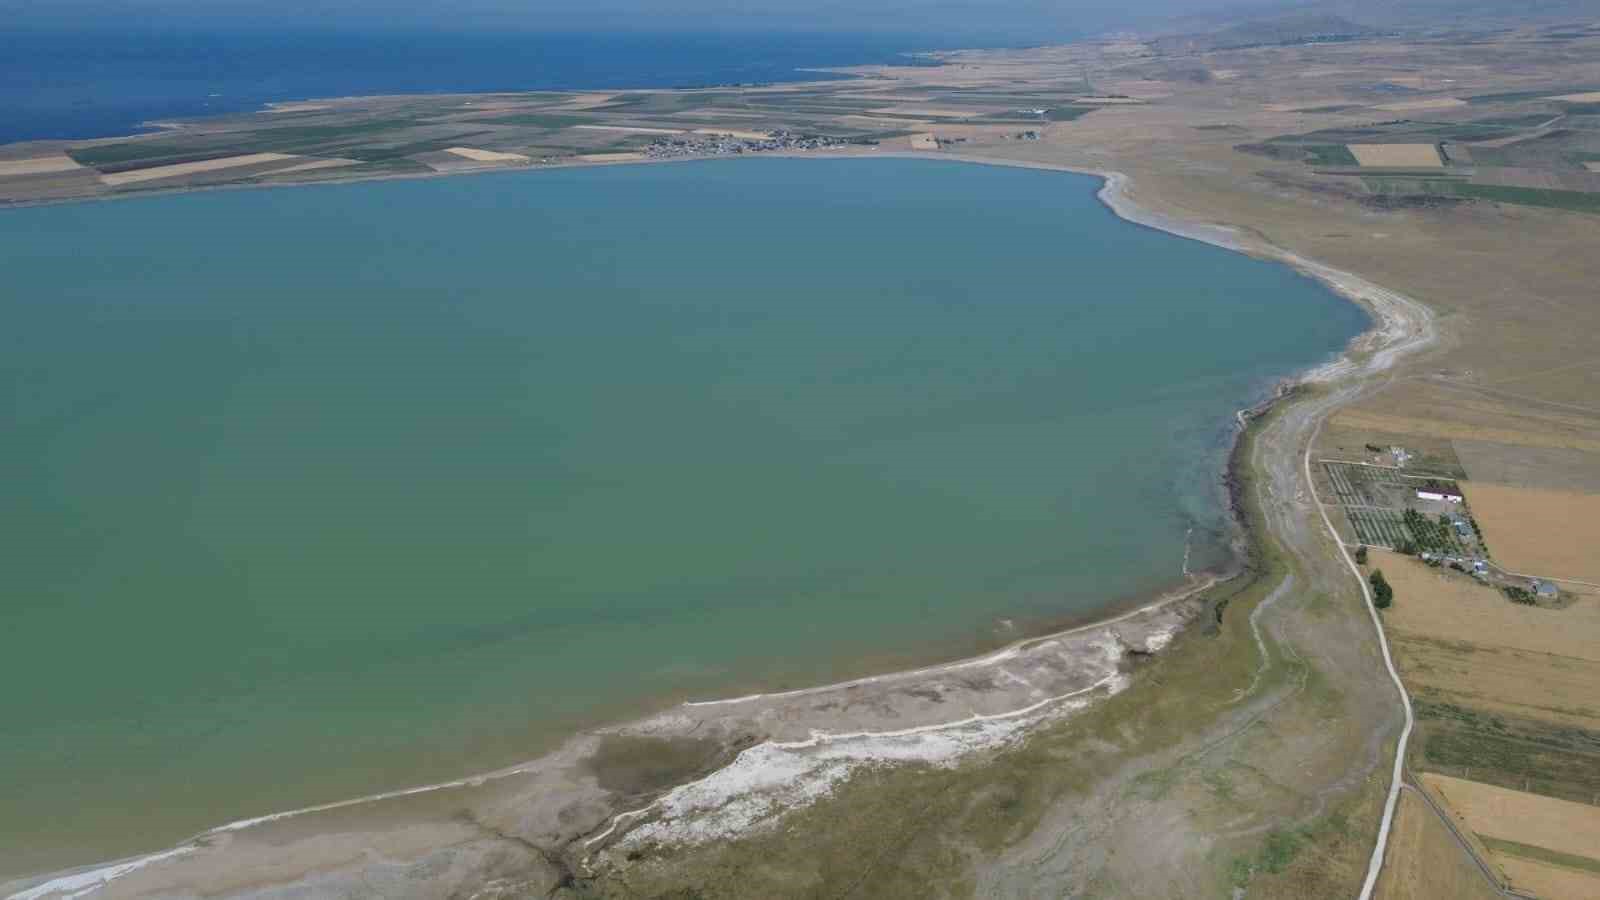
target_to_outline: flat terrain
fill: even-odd
[[[1302,457],[1372,460],[1392,444],[1416,451],[1412,466],[1473,481],[1479,441],[1503,446],[1504,483],[1576,491],[1593,476],[1585,455],[1600,453],[1600,295],[1597,112],[1588,96],[1600,85],[1600,28],[1521,22],[1507,27],[1358,35],[1319,44],[1281,33],[1244,45],[1124,38],[1059,47],[943,54],[943,66],[856,69],[857,81],[751,89],[327,101],[323,109],[216,120],[141,139],[6,147],[3,159],[68,156],[88,170],[0,178],[0,194],[17,202],[141,190],[100,180],[116,171],[265,152],[361,160],[306,177],[398,177],[432,173],[417,156],[460,145],[528,156],[528,165],[752,153],[915,154],[1123,173],[1119,201],[1178,231],[1232,241],[1247,252],[1320,263],[1361,282],[1355,296],[1414,298],[1436,316],[1426,326],[1387,317],[1355,357],[1398,365],[1353,369],[1296,395],[1260,423],[1243,449],[1236,488],[1260,548],[1246,578],[1213,588],[1199,621],[1160,658],[1135,668],[1124,693],[1033,733],[1020,747],[949,768],[904,766],[862,772],[776,830],[692,847],[665,842],[592,858],[584,848],[618,810],[634,809],[651,795],[602,790],[562,828],[534,827],[535,810],[508,800],[487,817],[501,843],[456,844],[450,852],[397,847],[383,868],[344,855],[316,870],[320,885],[353,888],[373,873],[470,895],[492,879],[524,878],[559,896],[1010,896],[1327,897],[1356,895],[1374,845],[1402,717],[1362,597],[1315,512]],[[1401,560],[1381,562],[1397,593],[1386,622],[1419,722],[1405,758],[1409,768],[1586,804],[1600,792],[1600,685],[1580,644],[1597,598],[1579,593],[1566,608],[1514,610],[1502,595],[1470,595]],[[1406,802],[1387,864],[1407,876],[1398,897],[1450,857],[1440,837],[1419,832]],[[1439,145],[1445,165],[1411,171],[1360,166],[1349,144]],[[684,131],[733,128],[793,135],[766,145],[687,134],[581,129],[577,125]],[[1439,340],[1395,360],[1401,331],[1436,328]],[[245,836],[289,881],[288,848]],[[1523,854],[1504,869],[1534,866],[1572,868]],[[1485,513],[1489,553],[1503,552]],[[1535,517],[1506,529],[1555,527]],[[272,183],[299,178],[264,175],[239,181]],[[1541,628],[1534,615],[1576,625]]]
[[[1484,841],[1494,862],[1507,876],[1512,888],[1554,900],[1577,900],[1600,895],[1600,806],[1570,802],[1431,773],[1422,777],[1426,784],[1443,802],[1460,823]]]
[[[1387,864],[1375,895],[1378,900],[1437,900],[1441,898],[1458,898],[1462,900],[1493,900],[1501,896],[1473,864],[1470,858],[1424,801],[1412,790],[1402,796],[1396,816]]]
[[[1486,540],[1493,546],[1497,561],[1512,571],[1600,584],[1600,494],[1518,487],[1473,480],[1466,488],[1468,499],[1481,520]]]

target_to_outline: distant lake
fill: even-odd
[[[917,62],[905,53],[954,47],[949,37],[912,34],[727,33],[719,34],[448,32],[355,33],[257,30],[222,32],[144,31],[134,22],[124,29],[83,33],[13,31],[0,37],[0,141],[102,137],[135,133],[143,122],[258,110],[267,102],[354,95],[584,89],[693,87],[720,84],[783,82],[841,77],[804,68]]]
[[[1368,324],[1360,310],[1289,269],[1122,222],[1096,202],[1092,177],[934,161],[745,159],[181,195],[0,211],[8,271],[0,287],[1,543],[7,549],[0,609],[0,870],[9,875],[152,849],[230,819],[461,775],[526,759],[572,730],[689,697],[808,684],[993,644],[1029,625],[1102,610],[1177,583],[1187,540],[1197,569],[1224,560],[1222,471],[1234,410],[1260,399],[1277,379],[1328,358]]]

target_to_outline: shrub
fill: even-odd
[[[1367,564],[1368,558],[1368,549],[1365,545],[1361,545],[1356,550],[1354,554],[1354,559],[1357,564],[1363,566]]]
[[[1392,588],[1386,580],[1381,570],[1374,570],[1368,578],[1372,589],[1374,606],[1379,609],[1387,609],[1392,605],[1393,593]]]

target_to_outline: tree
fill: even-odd
[[[1356,563],[1363,566],[1367,564],[1368,558],[1368,548],[1363,544],[1357,548],[1354,554],[1354,558]]]
[[[1372,589],[1374,606],[1379,609],[1387,609],[1392,605],[1393,591],[1380,569],[1373,571],[1369,577],[1369,582]]]

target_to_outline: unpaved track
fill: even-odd
[[[1285,262],[1366,303],[1376,319],[1365,353],[1312,373],[1319,389],[1282,404],[1253,440],[1251,464],[1258,476],[1256,497],[1268,530],[1294,561],[1296,574],[1284,577],[1252,613],[1251,623],[1263,660],[1249,689],[1205,731],[1148,758],[1132,760],[1069,807],[1053,811],[1031,837],[980,874],[978,895],[1013,897],[1080,894],[1093,889],[1088,872],[1114,884],[1125,895],[1187,895],[1209,889],[1185,869],[1214,869],[1210,854],[1220,841],[1306,823],[1324,815],[1332,798],[1348,795],[1381,768],[1386,746],[1409,721],[1404,699],[1384,668],[1382,646],[1364,593],[1358,594],[1334,540],[1327,534],[1304,469],[1305,455],[1323,421],[1336,410],[1384,383],[1396,361],[1431,345],[1438,339],[1432,314],[1419,303],[1345,273],[1262,245],[1239,246],[1205,226],[1184,229],[1187,235]],[[1206,798],[1197,790],[1172,789],[1159,796],[1144,796],[1141,781],[1157,775],[1171,783],[1193,786],[1241,767],[1262,771],[1285,796],[1219,820],[1207,814]],[[1260,696],[1251,696],[1269,663],[1267,643],[1274,645],[1291,664],[1305,664],[1340,687],[1346,699],[1342,724],[1307,734],[1303,676]],[[1156,225],[1117,199],[1125,181],[1108,180],[1106,202],[1126,217]],[[1307,602],[1314,596],[1344,597],[1333,616],[1312,617]],[[1284,749],[1303,755],[1304,765],[1282,764]],[[1373,877],[1384,853],[1381,843],[1373,853]],[[1393,810],[1391,798],[1381,826],[1385,835]]]

